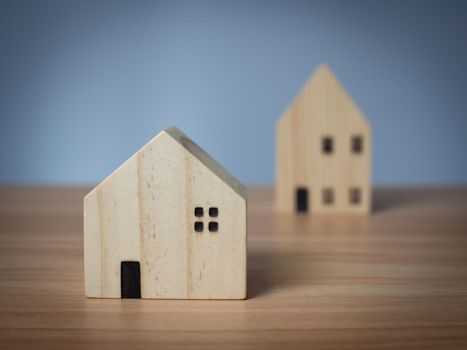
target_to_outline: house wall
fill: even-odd
[[[130,257],[141,262],[141,292],[143,298],[237,299],[246,297],[246,201],[176,141],[165,133],[161,133],[133,157],[120,169],[101,184],[85,201],[86,240],[87,260],[86,274],[87,296],[120,298],[120,262]],[[88,265],[93,260],[100,264],[103,278],[99,291],[99,269]],[[218,218],[209,218],[209,207],[218,207]],[[204,222],[204,232],[195,232],[194,225],[196,221]],[[205,216],[197,218],[194,214],[194,207],[203,207]],[[209,232],[209,222],[218,222],[218,232]],[[107,226],[102,226],[102,221],[108,222]],[[96,215],[101,224],[97,224]],[[128,208],[128,213],[122,216]]]
[[[139,208],[138,183],[137,179],[138,169],[137,157],[132,157],[110,177],[84,198],[84,243],[85,283],[86,295],[90,297],[104,297],[115,298],[120,297],[120,261],[141,261],[141,244],[139,230]]]

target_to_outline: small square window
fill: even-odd
[[[357,153],[358,154],[363,152],[363,138],[360,136],[352,136],[351,141],[351,148],[353,153]]]
[[[322,138],[322,152],[325,154],[331,154],[333,151],[333,141],[332,137],[328,136]]]
[[[209,222],[209,231],[212,232],[218,232],[218,228],[219,226],[217,222]]]
[[[333,189],[329,188],[324,188],[322,194],[322,200],[325,205],[330,205],[334,203],[334,193]]]
[[[361,192],[359,188],[355,187],[354,187],[350,189],[349,194],[349,200],[351,204],[359,204],[361,201]]]
[[[197,217],[203,217],[204,213],[204,211],[202,207],[195,207],[194,211],[194,215]]]
[[[199,221],[198,221],[194,223],[194,228],[196,232],[202,232],[204,230],[204,226],[203,222]]]
[[[219,213],[219,211],[217,207],[210,207],[209,210],[209,216],[212,217],[218,217]]]

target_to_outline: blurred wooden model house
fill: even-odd
[[[340,213],[369,213],[371,206],[370,164],[371,156],[371,129],[367,120],[337,80],[327,65],[321,65],[297,97],[282,115],[277,124],[276,175],[276,210],[284,212]]]

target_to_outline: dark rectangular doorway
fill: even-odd
[[[140,263],[133,261],[122,261],[121,264],[121,298],[141,298],[141,288],[140,267]]]
[[[304,187],[298,187],[296,191],[296,211],[299,212],[307,212],[309,207],[308,202],[308,189]]]

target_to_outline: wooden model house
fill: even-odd
[[[327,65],[321,65],[294,101],[284,113],[277,123],[277,152],[276,207],[278,211],[287,212],[337,213],[369,213],[371,204],[370,170],[371,148],[371,130],[367,120],[337,80]]]
[[[84,200],[84,234],[85,288],[86,296],[101,298],[203,299],[246,299],[246,192],[244,186],[231,175],[197,145],[176,128],[171,128],[161,132],[87,195]]]

